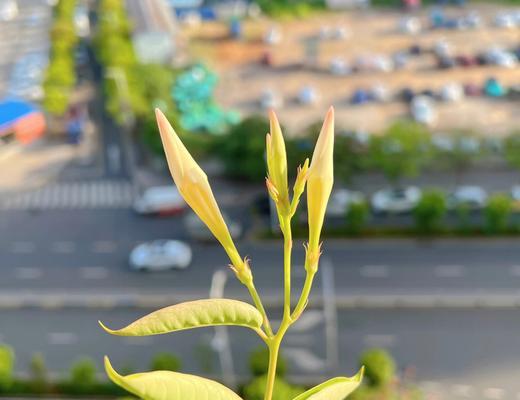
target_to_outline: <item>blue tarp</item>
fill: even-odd
[[[21,100],[9,99],[4,100],[0,101],[0,131],[8,128],[18,120],[23,117],[32,113],[36,111],[36,108],[31,104]]]

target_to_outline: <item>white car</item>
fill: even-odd
[[[517,26],[517,22],[516,15],[512,13],[508,12],[501,12],[496,15],[495,20],[495,25],[498,27],[511,29],[516,27]]]
[[[421,31],[422,27],[421,22],[418,18],[414,17],[404,17],[399,21],[399,25],[398,27],[400,32],[413,35],[418,33]]]
[[[298,96],[298,100],[301,104],[306,105],[312,105],[318,103],[321,97],[319,93],[314,86],[307,85],[303,87],[299,90]]]
[[[511,52],[507,51],[500,47],[494,47],[490,49],[485,53],[485,58],[488,63],[498,65],[503,67],[512,68],[516,66],[518,61],[515,55]]]
[[[393,213],[400,213],[409,212],[413,210],[420,200],[422,194],[420,189],[414,186],[401,189],[383,189],[376,192],[372,197],[371,204],[374,211],[380,213],[384,213],[388,212]]]
[[[465,185],[456,188],[453,192],[448,195],[447,200],[447,206],[452,209],[458,206],[462,205],[466,205],[473,209],[478,209],[483,208],[486,204],[488,197],[486,191],[482,188],[478,186]]]
[[[377,101],[381,102],[385,102],[390,100],[390,95],[389,91],[387,87],[380,83],[378,83],[373,86],[371,90],[371,94],[373,98]]]
[[[133,208],[138,214],[172,214],[182,212],[186,207],[186,203],[175,186],[159,186],[149,188],[144,191],[143,194],[134,201]]]
[[[363,193],[357,191],[353,191],[346,189],[335,189],[331,194],[327,207],[326,211],[326,215],[332,217],[344,217],[348,209],[352,204],[357,203],[361,203],[366,199]]]
[[[204,242],[208,242],[214,240],[214,237],[210,230],[194,212],[189,212],[183,219],[184,226],[186,230],[190,237],[198,241]],[[231,220],[223,213],[223,217],[226,222],[229,231],[233,239],[238,239],[242,235],[243,231],[241,224],[239,222]]]
[[[267,44],[271,45],[275,45],[281,42],[282,38],[282,34],[279,28],[275,26],[271,26],[267,32],[264,37],[264,42]]]
[[[415,96],[410,105],[410,111],[412,116],[414,120],[420,123],[427,125],[431,125],[435,122],[437,118],[437,114],[435,109],[431,98],[427,96]]]
[[[333,75],[337,75],[340,76],[350,74],[352,70],[348,63],[343,58],[339,57],[336,57],[331,60],[330,65],[330,71]]]
[[[279,108],[283,106],[283,100],[281,96],[275,91],[270,89],[267,89],[262,92],[260,100],[261,107],[265,109],[274,109]]]
[[[17,2],[14,0],[3,0],[1,1],[0,2],[0,21],[10,21],[14,19],[18,16],[19,11]]]
[[[163,271],[173,269],[185,269],[190,265],[192,258],[192,252],[190,247],[186,244],[182,242],[174,240],[157,240],[140,244],[131,251],[129,258],[130,267],[134,270],[139,271]]]
[[[461,100],[464,96],[464,90],[462,86],[457,83],[453,82],[447,84],[442,87],[440,92],[440,96],[444,101],[449,102],[456,102]]]

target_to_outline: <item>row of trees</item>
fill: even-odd
[[[502,193],[498,193],[491,196],[483,210],[480,226],[476,226],[471,220],[471,209],[469,205],[459,204],[454,211],[457,224],[455,231],[464,232],[480,231],[484,233],[495,234],[506,233],[517,227],[512,226],[511,221],[514,210],[514,203],[511,197]],[[431,189],[423,192],[421,199],[413,211],[415,229],[416,233],[429,234],[454,230],[446,226],[446,218],[448,211],[446,194],[439,189]],[[348,234],[361,234],[366,230],[370,215],[370,207],[366,202],[352,203],[346,213],[345,225]]]
[[[15,358],[14,352],[9,346],[4,345],[0,347],[0,394],[40,394],[54,393],[74,395],[87,394],[91,395],[100,394],[114,395],[123,393],[120,389],[105,380],[98,381],[98,370],[94,361],[86,357],[81,358],[72,364],[67,376],[57,381],[51,379],[44,357],[41,353],[34,354],[29,364],[29,378],[21,380],[17,379],[14,374]],[[180,371],[181,363],[178,357],[170,353],[157,353],[150,362],[150,370],[159,370]],[[133,373],[132,368],[127,367],[124,373]]]
[[[56,116],[61,116],[67,111],[69,103],[71,92],[75,85],[76,81],[76,75],[74,55],[74,50],[77,44],[78,40],[75,29],[74,20],[74,15],[76,4],[76,0],[59,0],[54,10],[54,19],[50,34],[52,43],[50,53],[49,64],[46,71],[43,85],[44,89],[44,94],[43,107],[49,113]]]

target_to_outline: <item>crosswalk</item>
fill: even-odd
[[[0,210],[41,210],[64,209],[117,209],[130,207],[136,195],[136,190],[130,182],[118,180],[101,180],[97,181],[75,182],[64,182],[46,186],[35,190],[8,194],[0,195]]]

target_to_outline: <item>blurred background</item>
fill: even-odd
[[[276,218],[264,187],[264,148],[268,109],[276,109],[286,136],[290,176],[311,153],[325,112],[333,104],[336,111],[335,185],[327,213],[322,261],[308,310],[286,339],[275,400],[289,400],[306,387],[336,375],[353,375],[361,362],[367,365],[366,385],[353,396],[359,400],[396,399],[520,399],[520,0],[475,1],[379,0],[0,0],[0,397],[118,397],[123,393],[107,382],[101,367],[102,355],[109,354],[117,370],[127,373],[152,369],[171,369],[213,377],[239,390],[245,400],[262,399],[267,357],[256,337],[241,329],[198,330],[145,338],[112,338],[98,327],[98,319],[116,329],[157,308],[189,299],[225,296],[249,301],[247,294],[228,270],[226,256],[207,230],[186,207],[168,173],[154,118],[155,106],[164,111],[191,152],[207,172],[241,254],[251,257],[256,283],[275,322],[281,315],[282,252]],[[296,295],[304,280],[303,259],[306,214],[304,205],[293,224],[296,238],[293,277]]]

